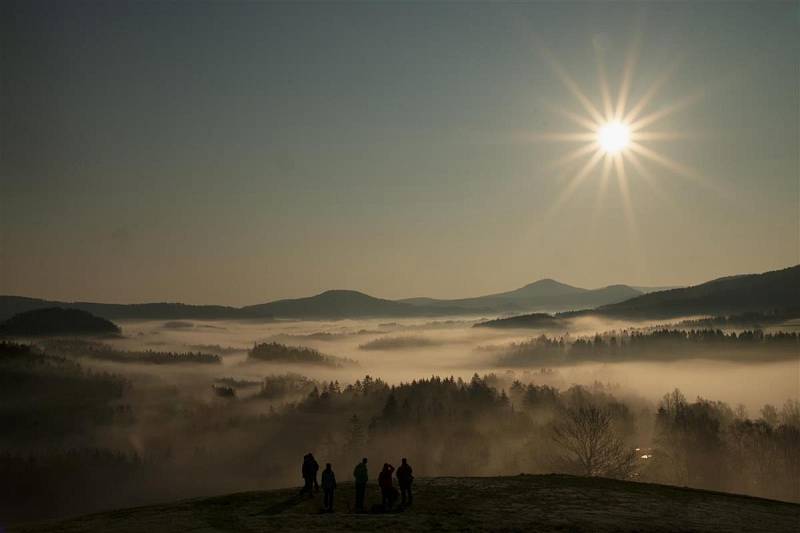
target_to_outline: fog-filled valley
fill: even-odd
[[[522,531],[551,532],[796,531],[800,522],[800,104],[798,34],[800,0],[750,0],[738,2],[494,1],[2,0],[0,4],[0,476],[0,533],[71,533],[317,531]]]
[[[362,455],[378,464],[408,456],[418,475],[502,475],[561,472],[660,482],[800,501],[800,395],[797,323],[789,321],[758,329],[732,325],[723,329],[697,328],[685,318],[638,323],[583,317],[560,323],[557,329],[498,329],[474,326],[484,320],[471,316],[431,320],[418,318],[317,321],[214,321],[180,320],[117,321],[122,334],[99,337],[13,338],[1,345],[2,385],[0,476],[15,481],[2,489],[2,515],[19,521],[165,500],[259,488],[299,485],[300,458],[309,451],[339,470],[343,480]],[[600,444],[589,456],[580,451],[581,429],[589,427]]]

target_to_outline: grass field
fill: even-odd
[[[354,489],[351,483],[341,483],[336,494],[335,513],[322,513],[320,496],[299,498],[297,489],[250,492],[107,512],[57,521],[13,526],[8,532],[119,533],[191,532],[330,531],[354,530],[367,531],[455,530],[534,531],[763,531],[800,531],[800,505],[756,498],[668,486],[559,475],[522,475],[513,477],[416,479],[414,505],[404,511],[380,514],[356,514],[352,512]],[[367,507],[379,500],[378,490],[372,482],[367,494]]]

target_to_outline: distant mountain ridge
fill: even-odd
[[[626,285],[612,285],[597,289],[587,289],[571,286],[548,278],[542,279],[511,291],[470,298],[443,300],[428,298],[415,298],[400,300],[401,302],[436,307],[455,307],[484,312],[514,312],[539,310],[558,311],[585,308],[620,302],[643,294],[643,292]]]
[[[608,316],[651,318],[666,318],[693,315],[722,315],[781,310],[800,307],[800,264],[789,268],[756,274],[748,274],[722,277],[694,286],[651,293],[636,297],[623,302],[600,306],[593,313]]]
[[[550,316],[539,313],[521,315],[478,323],[479,327],[510,328],[539,328],[550,327],[568,319],[584,316],[594,316],[633,319],[666,319],[693,316],[717,316],[721,317],[751,313],[766,313],[773,317],[775,313],[787,317],[800,317],[800,265],[758,274],[749,274],[723,277],[694,286],[650,293],[635,297],[619,303],[600,306],[594,309],[588,309],[560,313]]]
[[[578,288],[549,279],[544,279],[511,291],[481,297],[452,300],[417,298],[394,300],[377,298],[355,290],[329,290],[313,296],[293,299],[283,299],[261,304],[239,307],[212,305],[192,305],[177,303],[112,304],[85,302],[63,302],[16,296],[0,296],[0,321],[19,313],[45,307],[61,307],[83,310],[108,319],[196,319],[200,320],[227,319],[255,319],[264,320],[276,318],[307,319],[332,319],[378,317],[424,317],[505,312],[520,312],[537,309],[557,310],[589,307],[621,301],[642,293],[624,285],[616,285],[594,290]]]
[[[676,289],[686,287],[683,285],[672,285],[668,286],[630,286],[640,292],[644,294],[648,294],[649,293]]]
[[[267,314],[282,318],[347,318],[437,316],[463,313],[465,309],[448,307],[438,308],[427,306],[417,306],[399,301],[377,298],[358,291],[348,290],[329,290],[314,296],[294,299],[286,299],[240,308],[247,314],[259,315]]]
[[[22,312],[49,307],[57,307],[83,310],[106,319],[153,319],[164,320],[187,319],[205,320],[244,319],[271,320],[275,318],[306,319],[341,319],[346,318],[443,316],[468,312],[467,310],[442,307],[415,306],[410,304],[377,298],[353,290],[331,290],[311,297],[279,300],[267,303],[241,307],[210,305],[190,305],[178,303],[114,304],[83,302],[62,302],[15,296],[0,296],[0,321]]]
[[[18,313],[49,307],[56,307],[78,309],[108,319],[209,319],[244,318],[237,315],[238,309],[233,307],[210,305],[190,305],[178,303],[113,304],[85,302],[68,302],[47,300],[25,297],[0,295],[0,320],[5,320]]]
[[[454,299],[413,298],[394,300],[377,298],[355,290],[331,290],[309,297],[278,300],[266,303],[241,307],[213,305],[190,305],[178,303],[112,304],[85,302],[62,302],[15,296],[0,296],[0,321],[21,312],[48,307],[79,309],[107,319],[196,319],[200,320],[223,319],[332,319],[382,317],[430,317],[454,315],[507,314],[543,311],[562,311],[557,315],[564,318],[586,314],[639,318],[657,318],[698,314],[732,314],[754,311],[768,311],[800,306],[800,265],[777,271],[720,278],[696,286],[645,293],[627,285],[612,285],[597,289],[587,289],[571,286],[552,279],[542,279],[511,291],[470,298]]]

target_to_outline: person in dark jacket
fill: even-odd
[[[413,479],[412,470],[411,466],[407,462],[407,458],[402,458],[401,462],[402,464],[397,468],[396,475],[397,478],[401,496],[401,506],[412,505],[412,492],[411,487]]]
[[[326,463],[326,467],[321,476],[321,484],[324,496],[323,499],[323,509],[328,512],[333,512],[333,508],[334,492],[336,488],[336,479],[330,463]]]
[[[394,489],[392,482],[392,475],[394,471],[394,467],[387,463],[385,463],[382,470],[379,475],[378,481],[382,496],[382,504],[385,511],[390,511],[396,497],[396,489]]]
[[[309,495],[313,495],[314,490],[319,488],[317,481],[317,473],[319,469],[319,465],[311,453],[305,455],[301,470],[301,473],[305,483],[301,493],[302,494],[308,493]]]
[[[363,458],[361,462],[354,468],[353,474],[355,482],[356,501],[355,505],[356,511],[364,511],[364,501],[366,486],[368,479],[367,462],[367,458]]]

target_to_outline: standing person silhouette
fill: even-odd
[[[394,471],[394,467],[387,463],[385,463],[382,470],[379,475],[378,480],[382,496],[382,504],[385,511],[391,510],[392,505],[396,497],[394,488],[392,482],[392,475]]]
[[[301,473],[305,483],[303,488],[300,494],[308,493],[309,495],[313,495],[314,488],[318,488],[318,485],[316,477],[319,466],[312,453],[309,453],[304,456],[303,465],[302,463]]]
[[[326,463],[326,467],[321,476],[321,484],[324,496],[323,499],[323,507],[326,512],[333,512],[334,492],[336,488],[336,479],[330,463]]]
[[[401,506],[411,506],[413,497],[411,487],[413,479],[412,470],[411,466],[407,462],[407,458],[402,458],[401,462],[402,464],[397,468],[396,475],[401,495]]]
[[[363,458],[361,462],[354,468],[353,474],[355,482],[356,501],[355,504],[356,511],[364,511],[364,501],[366,489],[366,485],[368,480],[367,458]]]

